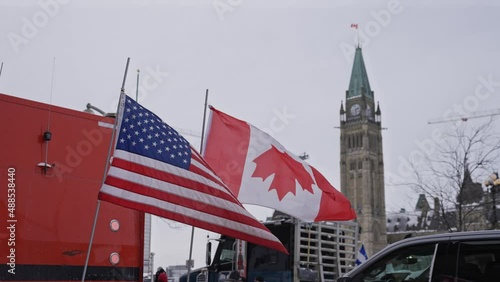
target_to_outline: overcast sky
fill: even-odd
[[[385,169],[386,177],[405,178],[402,163],[432,139],[432,132],[451,124],[427,125],[428,119],[441,117],[448,112],[469,114],[473,112],[500,108],[500,7],[497,1],[320,1],[219,0],[213,1],[161,1],[151,0],[89,1],[51,0],[31,1],[5,0],[0,3],[0,60],[4,65],[0,80],[0,93],[80,110],[89,102],[107,112],[115,111],[127,58],[131,58],[125,92],[135,97],[137,68],[141,70],[139,102],[160,116],[169,124],[184,131],[201,132],[205,90],[210,88],[209,103],[222,111],[249,122],[262,129],[269,129],[272,118],[285,112],[291,117],[282,129],[268,131],[290,151],[310,154],[309,163],[317,168],[340,190],[339,141],[339,108],[349,84],[356,33],[350,24],[359,23],[359,37],[372,89],[382,111]],[[153,250],[156,254],[154,267],[185,263],[188,257],[190,227],[155,218],[153,222]],[[415,207],[414,193],[402,187],[395,187],[386,179],[386,204],[388,211]],[[198,229],[194,251],[195,267],[203,267],[206,232]],[[249,208],[259,220],[271,215],[271,210]],[[195,146],[199,146],[200,137],[186,136]],[[51,91],[54,57],[55,61],[54,83]]]

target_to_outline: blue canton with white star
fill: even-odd
[[[144,156],[186,169],[189,169],[191,158],[191,149],[188,141],[175,130],[165,123],[157,116],[127,96],[126,100],[119,134],[117,142],[117,149],[119,149]]]

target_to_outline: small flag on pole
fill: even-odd
[[[124,94],[122,94],[118,113],[117,138],[111,166],[98,196],[99,199],[129,208],[148,213],[271,248],[287,253],[286,249],[277,237],[247,211],[199,154],[191,146],[185,138],[164,122],[159,117]]]
[[[357,266],[361,264],[367,260],[368,260],[368,256],[364,247],[364,244],[362,243],[360,248],[358,252],[356,262],[355,262]]]
[[[358,29],[358,24],[351,24],[351,28],[353,28]]]

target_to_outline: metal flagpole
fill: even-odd
[[[200,152],[199,152],[202,156],[203,151],[204,135],[206,118],[206,114],[208,98],[208,89],[206,89],[206,94],[205,98],[204,111],[202,129],[201,139],[200,148]],[[190,282],[190,278],[192,263],[192,251],[193,247],[194,235],[195,228],[196,227],[192,226],[191,236],[190,247],[189,257],[188,261],[188,265],[187,282]]]
[[[140,71],[141,70],[137,69],[137,75],[136,90],[136,102],[138,102],[138,98],[139,84],[139,75]]]
[[[99,199],[97,203],[95,215],[89,244],[85,263],[81,282],[84,282],[88,265],[91,249],[92,244],[94,235],[101,202]],[[118,115],[116,116],[111,138],[108,150],[108,155],[107,155],[105,168],[101,185],[102,186],[105,180],[108,168],[109,168],[109,161],[111,153],[112,146],[114,142],[115,133],[117,128]],[[124,89],[130,58],[127,59],[126,67],[122,84],[120,96],[120,101],[118,104],[117,114],[120,107],[121,101],[125,93]]]
[[[356,31],[357,43],[357,47],[360,47],[359,38],[359,28],[357,24],[356,25]]]

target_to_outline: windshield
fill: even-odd
[[[380,282],[385,281],[383,282],[422,281],[428,281],[430,269],[436,244],[428,244],[430,245],[417,246],[396,252],[372,266],[363,272],[361,281]]]
[[[235,242],[231,240],[230,241],[226,240],[226,241],[220,243],[218,250],[217,255],[214,259],[214,264],[217,264],[217,268],[220,270],[231,270],[231,267],[235,258],[236,251],[234,246]]]

